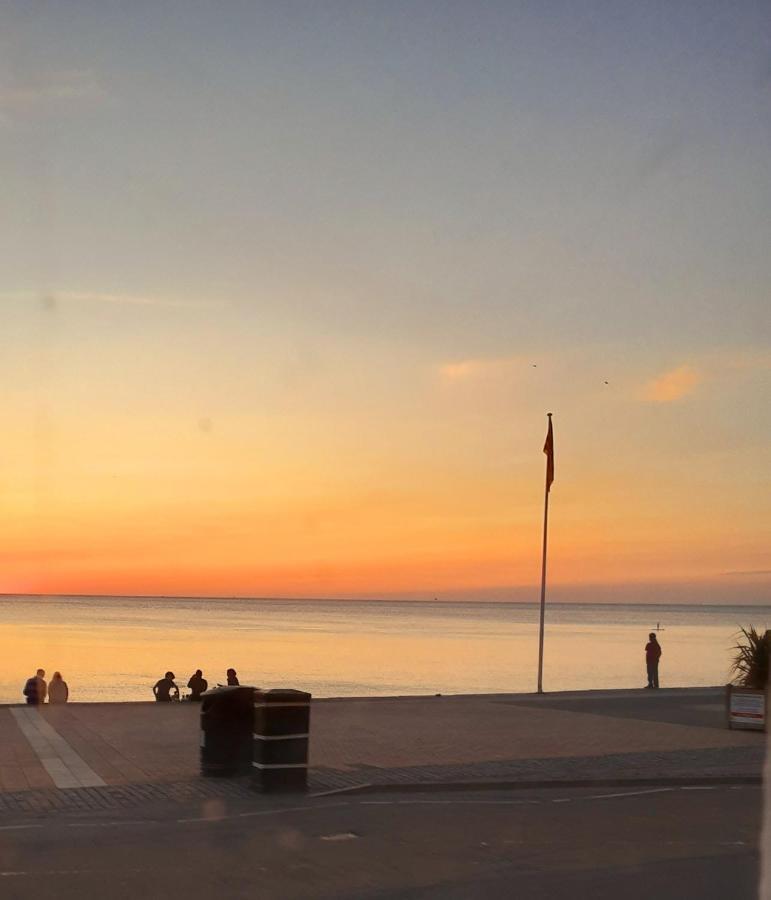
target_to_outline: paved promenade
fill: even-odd
[[[313,701],[311,731],[311,790],[317,793],[365,785],[406,788],[473,784],[478,786],[652,779],[746,779],[761,776],[766,741],[763,734],[727,730],[722,688],[544,694],[324,700]],[[223,781],[199,778],[199,706],[192,704],[72,704],[64,706],[0,707],[0,812],[114,808],[162,801],[243,795],[248,789],[244,779]]]

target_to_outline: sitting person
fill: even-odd
[[[30,677],[25,684],[23,691],[27,704],[32,705],[39,705],[45,703],[47,692],[47,684],[45,680],[45,670],[38,669],[35,676]]]
[[[236,669],[230,668],[226,671],[227,679],[227,686],[239,686],[240,683],[237,677]]]
[[[69,694],[67,683],[64,681],[60,672],[56,671],[53,675],[48,687],[49,704],[67,703]]]
[[[202,672],[199,668],[190,679],[188,682],[187,686],[191,691],[189,698],[190,701],[201,701],[201,694],[207,690],[208,686],[207,680],[203,678]]]
[[[154,685],[153,690],[154,695],[157,702],[171,702],[172,698],[172,691],[175,700],[179,700],[179,690],[174,681],[175,676],[173,672],[169,671],[165,673],[164,678],[160,680]]]

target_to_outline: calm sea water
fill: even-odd
[[[24,681],[38,667],[61,671],[70,686],[71,700],[147,700],[153,683],[169,668],[183,686],[196,668],[202,668],[211,685],[225,680],[225,669],[235,667],[244,685],[297,687],[321,697],[534,690],[536,684],[538,611],[536,604],[189,599],[94,597],[50,598],[9,596],[0,599],[0,702],[19,702]],[[771,607],[553,604],[547,610],[544,686],[547,691],[639,687],[646,683],[643,648],[649,631],[660,624],[662,686],[722,685],[728,678],[731,644],[740,625],[771,626]]]

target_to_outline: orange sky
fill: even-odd
[[[725,409],[766,377],[762,364],[737,369],[720,360],[675,397],[669,373],[626,372],[606,386],[590,359],[543,356],[536,369],[521,359],[431,365],[402,357],[387,378],[385,356],[362,361],[358,347],[340,346],[310,385],[293,388],[287,409],[276,400],[254,415],[232,408],[234,399],[195,358],[161,358],[121,377],[99,378],[102,355],[66,363],[9,406],[6,415],[14,424],[3,441],[2,591],[9,592],[250,595],[269,596],[442,595],[533,584],[539,579],[546,403],[554,412],[557,467],[551,499],[550,576],[554,585],[721,578],[724,572],[763,569],[771,517],[756,502],[765,474],[742,461],[752,455],[752,429],[731,437],[714,411],[717,402]],[[153,393],[148,382],[163,380],[169,368],[185,370],[177,411]],[[218,415],[216,393],[227,397],[225,410]],[[132,350],[117,343],[115,359]],[[198,404],[198,389],[213,396]]]

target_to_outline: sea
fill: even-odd
[[[191,674],[200,667],[211,686],[225,682],[227,668],[236,668],[241,683],[264,688],[289,687],[305,690],[318,697],[419,695],[534,691],[537,681],[539,606],[525,603],[113,597],[0,596],[0,703],[20,702],[23,683],[40,666],[50,675],[59,670],[69,685],[71,702],[152,700],[151,686],[170,669],[183,691]],[[543,681],[545,691],[638,688],[646,684],[644,649],[650,631],[655,630],[663,650],[659,674],[662,687],[719,685],[730,678],[731,649],[740,626],[771,627],[771,606],[750,606],[558,603],[547,605]]]

